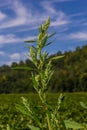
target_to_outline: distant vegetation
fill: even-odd
[[[15,128],[13,129],[16,130],[28,130],[27,127],[31,121],[29,117],[27,117],[19,112],[19,111],[16,110],[15,105],[17,103],[19,104],[21,100],[18,100],[22,97],[21,96],[27,97],[29,101],[32,101],[32,106],[37,106],[39,99],[38,95],[34,94],[14,94],[8,95],[8,94],[6,95],[2,94],[4,95],[0,95],[0,130],[7,130],[6,128],[7,124],[9,124],[11,128]],[[79,102],[82,101],[86,103],[87,101],[87,93],[81,93],[75,94],[75,93],[73,94],[66,94],[66,96],[63,102],[60,111],[61,109],[61,113],[60,113],[63,117],[63,119],[70,119],[75,121],[81,123],[83,122],[87,124],[87,110],[82,107],[81,106]],[[59,95],[60,94],[51,94],[49,95],[48,96],[48,100],[52,106],[53,107],[54,107],[58,99]],[[39,110],[39,114],[40,114],[44,111],[41,110],[43,109]],[[83,130],[87,130],[87,129],[83,129]],[[40,102],[39,102],[40,104],[42,103]],[[12,129],[10,129],[12,130],[14,130]],[[71,130],[70,128],[69,130]],[[81,128],[80,130],[82,130]]]
[[[51,81],[49,84],[49,92],[74,92],[83,91],[87,91],[87,45],[80,48],[81,47],[77,47],[75,51],[73,51],[65,52],[64,54],[61,52],[59,52],[53,55],[51,55],[51,57],[55,55],[56,56],[60,55],[64,55],[65,57],[61,59],[57,60],[54,61],[53,64],[55,67],[55,72]],[[14,67],[23,66],[27,66],[34,67],[32,63],[29,59],[26,59],[26,61],[20,61],[20,63],[13,62],[11,66],[4,65],[0,67],[0,93],[24,93],[35,92],[35,91],[32,86],[31,81],[31,73],[29,69],[29,71],[23,70],[15,70],[15,71],[10,68]]]

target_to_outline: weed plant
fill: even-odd
[[[74,121],[64,119],[62,114],[61,113],[61,104],[62,104],[64,99],[64,95],[62,94],[59,95],[58,100],[55,106],[53,108],[52,104],[51,106],[47,99],[47,95],[48,91],[49,83],[53,75],[55,67],[53,66],[52,65],[53,60],[60,59],[58,58],[63,58],[63,56],[52,57],[50,58],[48,53],[45,49],[46,46],[48,46],[54,42],[49,39],[55,35],[55,33],[51,34],[48,33],[48,31],[50,24],[50,18],[48,18],[44,23],[44,24],[40,26],[39,31],[39,35],[38,33],[37,39],[29,41],[25,41],[28,43],[29,55],[28,55],[32,62],[34,66],[34,68],[26,67],[17,67],[14,69],[21,69],[28,70],[32,70],[31,73],[32,76],[31,77],[32,83],[35,90],[39,97],[41,104],[38,104],[35,106],[26,99],[28,98],[21,97],[22,101],[22,104],[17,104],[16,106],[17,110],[18,110],[27,117],[29,118],[29,122],[27,125],[27,129],[30,130],[65,130],[69,129],[72,130],[81,129],[85,129],[84,126],[84,124],[80,124]],[[7,130],[12,130],[16,128],[10,128],[10,125],[7,125]]]

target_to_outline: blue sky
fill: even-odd
[[[38,32],[37,28],[46,20],[49,15],[51,19],[50,33],[51,32],[57,32],[56,37],[55,35],[56,40],[52,45],[46,48],[49,53],[51,54],[55,53],[59,51],[63,51],[73,50],[78,46],[82,46],[87,44],[87,0],[0,0],[0,66],[4,64],[10,65],[13,62],[18,62],[27,58],[28,51],[24,42],[24,40],[29,40],[34,38],[37,36]]]

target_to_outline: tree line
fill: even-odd
[[[87,45],[86,45],[82,47],[78,47],[73,51],[67,51],[63,53],[60,51],[55,54],[50,56],[51,57],[55,55],[55,56],[64,55],[64,57],[58,60],[58,59],[53,61],[52,63],[55,69],[54,74],[51,81],[49,82],[49,86],[48,91],[51,92],[74,92],[87,91]],[[0,93],[24,93],[35,92],[35,91],[32,86],[31,77],[32,70],[26,71],[28,70],[16,70],[12,69],[12,68],[21,66],[34,67],[30,59],[26,59],[25,61],[21,61],[18,63],[14,62],[10,65],[12,66],[5,65],[1,66],[0,69]]]

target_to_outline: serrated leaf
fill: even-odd
[[[30,125],[28,127],[32,130],[40,130],[40,128]]]
[[[37,41],[35,40],[27,40],[29,41],[24,41],[28,43],[33,43]]]
[[[86,105],[82,102],[80,102],[80,104],[83,108],[87,109],[87,105]]]
[[[85,127],[81,124],[74,121],[66,120],[64,122],[67,129],[71,128],[75,130],[82,129]]]
[[[50,60],[55,60],[63,58],[65,56],[57,56],[50,58]]]
[[[55,35],[56,33],[57,32],[51,34],[47,37],[49,38]]]
[[[30,112],[26,111],[24,106],[22,106],[18,104],[17,103],[16,108],[17,110],[21,112],[21,113],[30,117],[33,118],[33,117]]]
[[[37,51],[37,48],[34,46],[31,47],[36,51]]]
[[[53,43],[55,40],[54,40],[50,42],[45,45],[46,46],[47,46]]]
[[[34,120],[35,120],[35,121],[41,129],[42,126],[38,118],[34,115],[32,115],[32,113],[26,110],[24,106],[17,104],[16,105],[16,109],[19,111],[23,114],[29,117]]]

